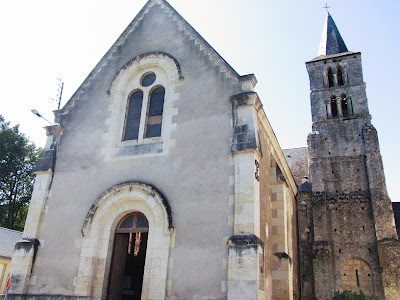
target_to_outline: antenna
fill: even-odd
[[[57,94],[56,99],[53,98],[51,99],[57,102],[57,107],[58,111],[60,109],[60,105],[61,103],[63,90],[64,84],[60,78],[57,78],[58,82]]]

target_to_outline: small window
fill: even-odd
[[[328,81],[328,87],[330,88],[334,86],[333,77],[333,72],[331,67],[329,67],[327,71]]]
[[[142,232],[147,232],[149,227],[149,224],[147,219],[144,214],[138,213],[134,213],[127,216],[121,221],[117,227],[116,232],[117,233]]]
[[[334,95],[331,99],[331,103],[330,101],[331,107],[331,113],[333,118],[339,117],[338,116],[337,101],[335,96]]]
[[[346,95],[342,94],[344,95],[341,95],[341,105],[343,117],[348,117],[349,115],[349,107],[348,98],[347,100]]]
[[[155,82],[156,78],[156,75],[153,73],[148,73],[150,74],[146,74],[142,77],[141,81],[141,85],[144,87],[147,87],[151,85]]]
[[[128,111],[126,119],[126,124],[125,129],[124,140],[134,140],[138,138],[139,129],[141,112],[143,99],[143,92],[141,91],[136,91],[130,96],[128,106]]]
[[[338,64],[337,69],[337,77],[338,85],[340,86],[344,85],[343,76],[343,74],[340,66]]]
[[[151,94],[150,98],[147,118],[146,127],[146,132],[145,137],[148,138],[161,136],[161,132],[162,118],[164,103],[165,89],[162,87],[157,87]]]

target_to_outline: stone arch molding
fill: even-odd
[[[93,299],[106,299],[107,295],[108,278],[110,271],[115,229],[119,221],[128,214],[134,212],[142,212],[149,221],[149,233],[143,284],[142,299],[164,299],[166,287],[169,250],[173,233],[171,211],[167,201],[154,187],[140,182],[129,182],[114,186],[102,194],[94,203],[88,213],[82,228],[82,237],[80,241],[80,255],[77,275],[74,279],[74,295],[79,296],[87,296]]]
[[[109,89],[110,103],[109,109],[110,117],[105,121],[109,128],[108,132],[104,135],[103,139],[106,146],[102,151],[107,160],[130,158],[159,155],[168,155],[170,147],[175,146],[175,141],[172,137],[172,132],[176,130],[176,123],[173,122],[173,117],[179,114],[175,104],[180,97],[175,88],[182,83],[183,79],[181,69],[177,60],[169,54],[162,52],[151,52],[136,56],[123,66],[118,72],[113,80]],[[146,139],[140,144],[152,144],[152,147],[146,147],[154,149],[153,153],[143,152],[137,141],[122,141],[122,136],[124,130],[127,102],[130,93],[134,90],[140,88],[140,77],[147,72],[154,72],[157,76],[156,83],[165,87],[165,96],[162,129],[162,136],[151,139]]]

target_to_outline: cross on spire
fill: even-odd
[[[328,6],[327,2],[325,2],[325,6],[322,8],[325,8],[329,14],[328,8],[332,8]]]

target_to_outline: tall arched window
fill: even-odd
[[[342,94],[341,97],[341,106],[343,117],[348,117],[349,115],[349,106],[348,99],[347,99],[345,94]]]
[[[328,82],[328,87],[330,88],[334,86],[333,76],[333,72],[331,67],[330,66],[327,70]]]
[[[162,119],[165,93],[165,87],[157,85],[156,74],[152,72],[148,72],[143,74],[140,80],[141,89],[133,92],[129,97],[127,108],[126,118],[123,139],[124,141],[131,140],[136,140],[140,143],[146,138],[158,137],[161,136]]]
[[[332,96],[331,98],[330,105],[331,105],[331,109],[332,117],[334,118],[338,117],[338,113],[337,104],[336,96]]]
[[[344,85],[343,76],[343,74],[340,66],[338,64],[337,69],[337,81],[339,86],[340,86]]]
[[[127,110],[126,122],[125,127],[124,140],[134,140],[138,138],[139,129],[143,98],[143,91],[139,90],[131,94],[128,105]]]
[[[163,87],[159,87],[151,92],[148,108],[145,137],[147,138],[161,136],[161,132],[162,118],[164,103],[165,90]]]

